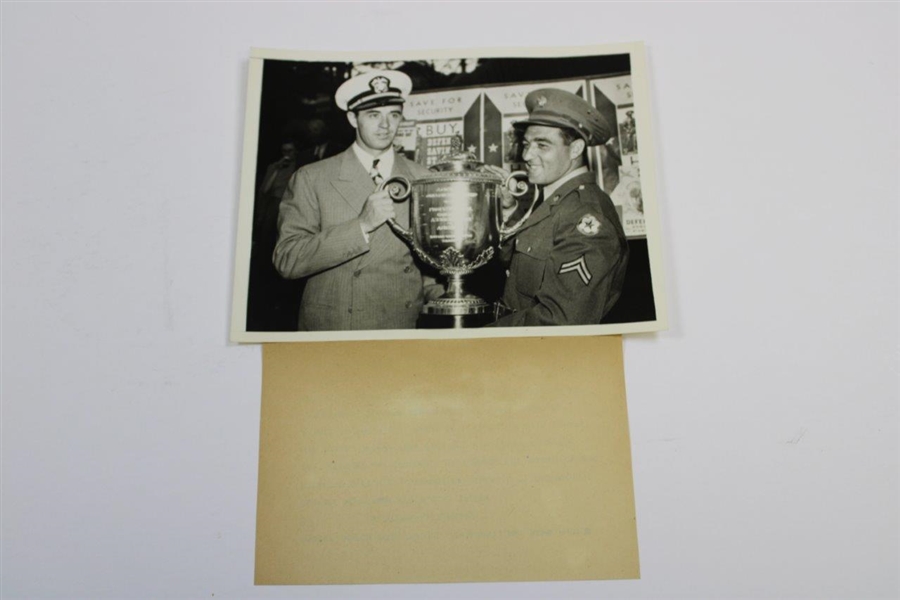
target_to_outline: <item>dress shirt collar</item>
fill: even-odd
[[[388,149],[380,155],[376,157],[370,154],[365,150],[356,142],[353,142],[352,149],[367,173],[371,171],[372,165],[375,158],[380,159],[376,168],[381,176],[386,180],[391,174],[393,169],[395,154],[393,148]]]

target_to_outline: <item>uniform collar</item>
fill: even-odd
[[[522,226],[520,231],[533,226],[547,218],[552,214],[563,198],[577,188],[581,188],[594,181],[594,174],[586,168],[580,168],[563,178],[544,188],[544,202],[539,205],[529,215]],[[549,188],[552,195],[546,193]]]
[[[581,166],[568,173],[551,184],[546,185],[543,189],[544,197],[546,199],[550,198],[554,193],[567,182],[578,176],[588,172],[588,168],[585,166]]]
[[[366,172],[370,172],[374,160],[378,157],[379,161],[377,168],[378,172],[386,179],[391,175],[393,168],[395,156],[393,148],[389,149],[377,157],[370,154],[365,150],[355,141],[351,147],[354,153],[362,165]]]

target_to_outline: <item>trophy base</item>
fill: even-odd
[[[491,306],[486,302],[474,296],[460,298],[448,297],[450,298],[441,297],[426,304],[422,309],[423,314],[453,316],[478,315],[487,314],[491,312]]]
[[[458,328],[481,327],[492,321],[494,317],[493,306],[477,296],[466,292],[463,288],[462,274],[450,274],[448,278],[447,293],[429,302],[423,307],[420,326],[424,328]]]

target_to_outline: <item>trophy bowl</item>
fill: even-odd
[[[390,178],[380,185],[396,202],[410,198],[409,206],[411,230],[406,230],[392,219],[388,221],[393,230],[408,243],[420,259],[447,277],[447,290],[442,296],[427,303],[423,309],[423,314],[460,316],[486,314],[492,310],[492,306],[481,298],[464,290],[464,277],[489,262],[506,231],[501,226],[500,189],[505,188],[514,196],[522,196],[527,190],[524,172],[514,172],[505,179],[489,170],[467,153],[446,157],[430,168],[431,173],[412,181],[400,176]]]

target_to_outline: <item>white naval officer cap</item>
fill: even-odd
[[[339,108],[345,111],[354,111],[387,105],[402,105],[405,101],[412,89],[412,80],[403,72],[392,70],[375,70],[355,76],[344,82],[337,90],[335,96],[335,101]]]

